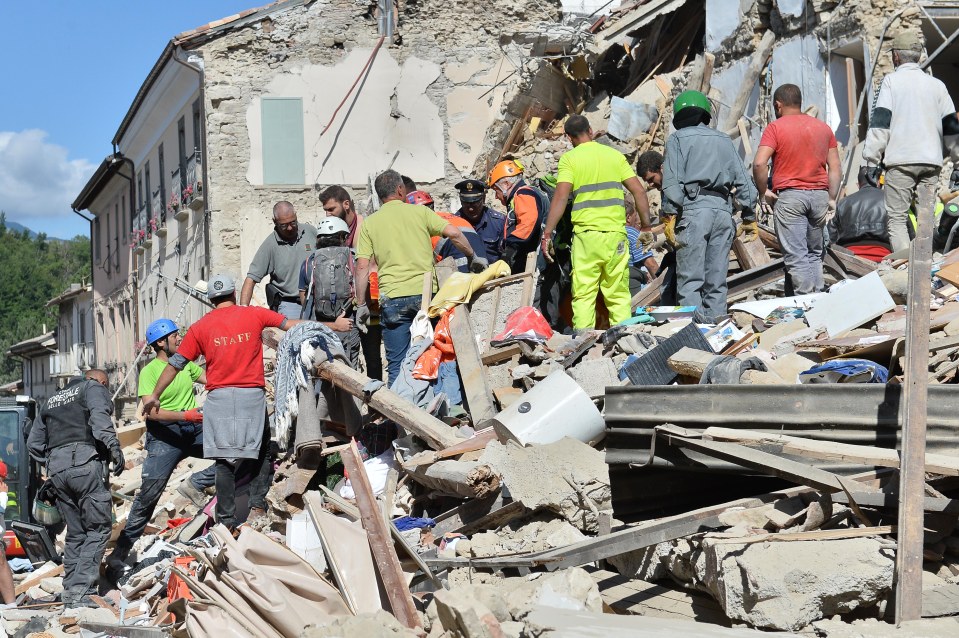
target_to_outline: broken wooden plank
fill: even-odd
[[[348,472],[355,494],[361,522],[368,535],[372,553],[394,616],[407,628],[413,629],[422,626],[391,539],[389,530],[379,511],[365,469],[354,439],[349,448],[340,454],[345,470]]]
[[[512,521],[524,515],[529,511],[521,501],[514,501],[502,507],[492,511],[487,514],[469,522],[464,523],[460,526],[451,530],[455,533],[460,533],[468,536],[482,530],[503,526]]]
[[[744,114],[750,97],[765,65],[772,53],[773,47],[776,41],[776,35],[770,30],[766,30],[752,57],[736,96],[731,105],[723,124],[722,130],[735,139],[739,134],[737,123]]]
[[[129,425],[116,428],[116,432],[121,448],[124,448],[133,445],[138,442],[146,430],[146,425],[144,421],[143,423],[136,423]]]
[[[894,493],[873,493],[855,492],[853,496],[853,501],[860,506],[873,508],[898,509],[898,495]],[[953,515],[959,514],[959,500],[940,497],[926,496],[923,500],[923,512],[937,513]],[[848,496],[843,493],[836,493],[831,495],[832,502],[843,504],[850,504],[851,502]]]
[[[581,342],[562,360],[561,365],[565,370],[576,364],[579,359],[597,343],[604,333],[595,331],[590,334],[583,337]]]
[[[481,357],[481,361],[484,366],[496,365],[510,359],[514,356],[521,355],[523,351],[518,343],[513,343],[506,346],[490,349]],[[495,324],[495,322],[491,322],[491,326]]]
[[[894,525],[854,528],[794,532],[781,532],[744,536],[726,537],[719,535],[710,536],[711,542],[719,544],[741,544],[745,545],[763,542],[809,542],[888,535],[897,532]]]
[[[701,435],[675,426],[659,426],[655,428],[656,434],[667,437],[670,444],[694,450],[712,457],[727,461],[774,476],[829,492],[840,492],[844,489],[840,480],[835,474],[821,469],[737,444],[708,441],[692,437]]]
[[[26,592],[31,588],[40,584],[43,579],[63,575],[64,571],[64,565],[59,565],[49,570],[41,571],[25,580],[15,587],[15,595],[18,596]]]
[[[432,448],[438,450],[452,446],[462,441],[448,425],[412,404],[387,388],[383,387],[370,394],[368,400],[363,390],[373,380],[342,362],[336,361],[318,363],[316,373],[319,378],[332,383],[352,395],[365,400],[372,409],[392,420],[408,431],[424,440]]]
[[[524,273],[529,274],[528,278],[524,280],[522,293],[520,303],[520,307],[530,306],[532,302],[534,289],[537,252],[535,251],[528,254],[525,266]]]
[[[481,360],[475,334],[475,329],[471,320],[469,310],[464,306],[458,306],[449,322],[451,337],[466,401],[473,423],[478,424],[492,417],[496,412],[495,403],[486,372]]]
[[[474,461],[443,460],[432,464],[414,466],[404,465],[404,469],[412,480],[430,489],[449,495],[465,498],[481,498],[498,491],[502,480],[490,466]]]
[[[899,451],[892,449],[815,440],[792,436],[718,427],[710,427],[703,431],[703,437],[717,441],[733,442],[751,446],[774,446],[777,453],[831,461],[860,463],[865,466],[874,466],[898,468],[900,462]],[[959,457],[926,453],[926,472],[950,476],[959,476]]]
[[[634,312],[638,308],[657,304],[661,297],[661,288],[666,279],[666,273],[664,272],[651,282],[645,286],[631,298],[631,308]]]
[[[734,240],[732,249],[736,256],[738,262],[743,270],[750,270],[764,265],[769,263],[773,260],[768,253],[763,243],[757,240],[751,241],[743,241],[742,237],[738,237]]]
[[[878,264],[874,262],[858,257],[851,251],[841,246],[833,244],[827,249],[827,253],[836,259],[842,266],[845,271],[852,275],[859,277],[865,276],[870,272],[877,270]]]

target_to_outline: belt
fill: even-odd
[[[298,296],[282,297],[282,296],[277,298],[281,302],[297,303],[298,304],[300,303],[300,299]]]
[[[728,199],[729,193],[706,188],[701,188],[699,192],[700,196],[704,194],[714,196],[723,199]]]

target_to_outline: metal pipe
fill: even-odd
[[[959,37],[959,29],[958,29],[953,33],[931,54],[927,58],[924,62],[920,64],[920,69],[926,69],[939,54]]]

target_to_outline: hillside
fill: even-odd
[[[31,235],[29,230],[14,230],[9,227],[2,212],[0,212],[0,277],[0,344],[0,384],[20,378],[20,359],[2,356],[12,344],[39,335],[44,323],[50,328],[56,324],[55,310],[43,307],[47,301],[63,291],[69,284],[90,278],[89,239],[82,235],[70,240],[57,240],[49,238],[43,233]]]

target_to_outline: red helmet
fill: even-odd
[[[410,191],[406,196],[407,203],[417,205],[426,205],[424,206],[432,205],[434,202],[429,193],[421,190]]]

